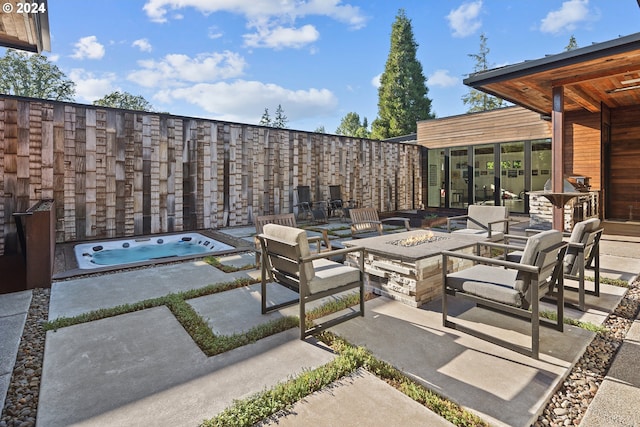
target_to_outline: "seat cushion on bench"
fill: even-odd
[[[325,259],[318,259],[313,261],[313,268],[316,273],[309,283],[309,292],[313,294],[327,290],[332,289],[355,282],[360,281],[360,269]]]
[[[501,269],[484,265],[475,265],[475,266],[456,272],[447,275],[447,287],[486,299],[505,304],[517,307],[523,307],[523,302],[524,298],[523,294],[514,288],[518,271],[510,269]]]

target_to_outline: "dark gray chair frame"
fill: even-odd
[[[333,216],[337,213],[339,217],[343,220],[349,216],[349,210],[356,207],[356,204],[354,200],[343,200],[341,192],[341,185],[329,185],[329,195],[330,195],[328,208],[329,216]]]
[[[536,359],[539,359],[539,342],[540,326],[550,327],[562,332],[564,324],[564,291],[562,268],[564,256],[568,247],[568,242],[562,242],[540,251],[548,253],[559,251],[555,260],[544,265],[539,261],[534,265],[521,264],[500,259],[449,251],[442,251],[443,277],[442,281],[443,285],[442,308],[443,326],[453,328]],[[531,306],[531,310],[501,303],[447,287],[448,262],[450,258],[457,258],[469,260],[478,263],[496,267],[513,269],[526,273],[525,277],[529,283]],[[531,325],[531,345],[530,349],[517,345],[466,327],[449,319],[448,312],[448,296],[459,297],[472,301],[481,306],[528,320]],[[539,317],[539,310],[540,290],[548,286],[546,294],[553,292],[553,287],[556,287],[555,297],[557,302],[557,318],[555,322]],[[481,253],[482,247],[506,249],[504,244],[491,242],[479,242],[475,253]],[[541,289],[539,282],[539,276],[547,277],[548,273],[552,269],[549,281],[545,281]],[[547,257],[537,257],[543,260]]]
[[[277,224],[297,228],[295,216],[292,212],[287,214],[271,215],[264,215],[255,217],[254,222],[256,229],[255,245],[256,249],[256,266],[260,267],[261,257],[261,247],[257,235],[262,234],[263,232],[264,225],[269,224]],[[332,245],[328,235],[328,230],[322,230],[321,235],[322,236],[308,237],[309,243],[315,243],[318,253],[332,250]],[[324,249],[322,246],[324,243]]]
[[[306,219],[310,218],[317,223],[327,223],[327,214],[326,203],[322,201],[311,202],[311,191],[310,186],[299,186],[295,188],[298,195],[298,203],[294,206],[298,208],[298,219],[303,217]]]
[[[257,236],[260,242],[262,251],[261,284],[261,312],[264,314],[299,303],[300,339],[303,340],[308,336],[318,333],[335,325],[356,317],[364,317],[365,309],[364,262],[364,250],[361,246],[334,250],[301,258],[299,245],[291,243],[262,234]],[[310,263],[318,259],[342,256],[354,252],[360,252],[359,259],[360,280],[351,283],[324,291],[311,294],[308,285],[308,281],[302,264]],[[316,323],[310,328],[306,328],[306,304],[353,288],[358,288],[360,298],[359,309],[325,321],[321,323]],[[267,286],[269,282],[277,283],[300,294],[298,298],[281,303],[268,306],[267,297]],[[298,264],[298,275],[294,275],[273,265],[271,256],[277,259],[279,263]],[[291,254],[297,255],[291,258]]]
[[[565,273],[564,277],[578,281],[578,309],[584,312],[586,307],[585,298],[585,294],[593,295],[599,298],[600,292],[600,264],[599,243],[605,228],[601,228],[588,232],[585,241],[580,243],[568,242],[567,254],[575,251],[576,258],[574,262],[578,264],[576,269],[577,275]],[[585,288],[585,270],[592,267],[594,271],[594,290],[589,290]],[[512,235],[505,235],[504,237],[507,244],[512,241],[520,242],[524,241],[529,237]],[[540,230],[525,230],[527,236],[540,232]],[[577,291],[574,287],[565,287],[565,290]],[[571,233],[564,232],[562,237],[570,237]],[[571,306],[573,305],[565,302],[565,305]]]

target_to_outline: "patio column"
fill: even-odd
[[[564,192],[563,161],[564,131],[564,86],[557,86],[552,89],[553,104],[552,119],[552,163],[551,186],[551,192],[560,193]],[[564,206],[557,206],[553,203],[553,219],[552,224],[554,230],[563,231],[564,227]]]

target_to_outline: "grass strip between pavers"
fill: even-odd
[[[286,316],[272,320],[242,332],[230,335],[215,335],[204,318],[196,312],[187,300],[247,286],[258,281],[247,279],[237,279],[236,281],[210,285],[202,288],[180,292],[131,304],[126,304],[106,309],[100,309],[73,317],[63,317],[44,323],[44,330],[48,331],[107,318],[164,305],[168,308],[205,355],[211,357],[257,341],[261,339],[295,327],[299,326],[299,318],[295,316]],[[359,294],[349,294],[328,302],[308,312],[306,319],[307,324],[311,327],[311,322],[316,319],[352,306],[359,303]],[[365,299],[371,299],[374,295],[367,292]]]
[[[203,261],[212,266],[226,273],[230,273],[239,271],[255,269],[256,268],[255,264],[247,264],[239,267],[225,264],[221,263],[220,259],[214,256],[208,256],[204,258],[203,257]]]
[[[354,373],[362,367],[409,397],[457,426],[489,426],[475,415],[408,378],[393,366],[376,358],[368,351],[362,347],[356,347],[329,332],[324,332],[318,336],[338,354],[336,358],[324,365],[312,370],[305,371],[296,377],[245,399],[237,400],[229,407],[212,419],[203,421],[202,427],[231,426],[250,426],[280,413],[310,394],[316,392],[342,378]]]

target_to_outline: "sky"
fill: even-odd
[[[432,105],[436,117],[464,114],[467,110],[461,99],[469,90],[462,82],[473,70],[475,62],[469,55],[479,53],[481,33],[486,36],[490,65],[498,67],[563,52],[573,34],[580,48],[640,31],[640,8],[636,0],[406,0],[48,0],[52,50],[44,54],[76,83],[76,102],[89,104],[109,93],[118,90],[145,97],[158,112],[252,124],[257,124],[267,108],[272,119],[280,104],[291,129],[310,131],[323,127],[327,133],[334,133],[346,113],[354,112],[371,123],[377,116],[379,78],[389,54],[391,27],[401,7],[410,19]]]

